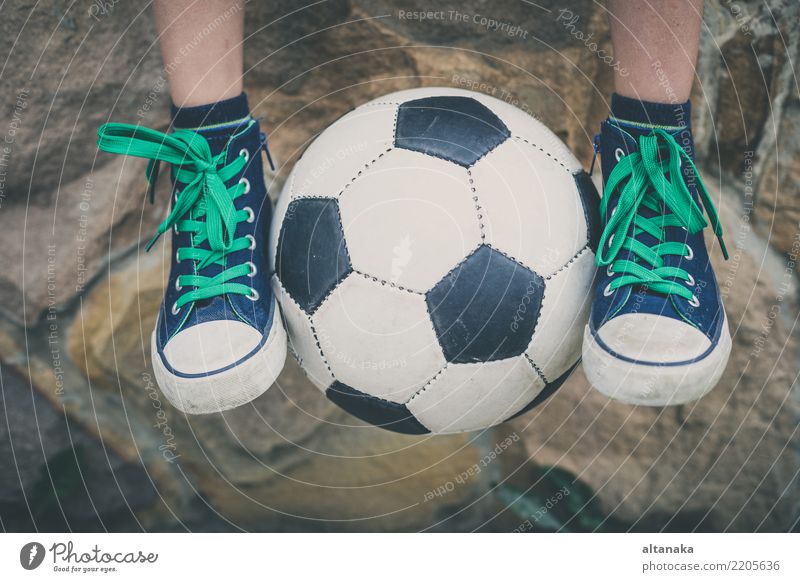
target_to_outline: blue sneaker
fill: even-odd
[[[163,233],[172,232],[172,263],[167,287],[151,342],[153,367],[158,384],[169,401],[183,412],[197,414],[223,411],[251,401],[269,388],[283,368],[286,352],[286,336],[275,299],[268,282],[268,232],[272,208],[266,191],[260,154],[267,149],[257,121],[247,117],[234,124],[224,124],[192,130],[178,129],[169,135],[137,126],[113,123],[100,126],[98,146],[105,151],[149,159],[148,176],[152,188],[157,176],[160,161],[172,165],[174,192],[171,212],[147,248]]]
[[[727,363],[731,347],[731,339],[715,276],[705,247],[703,231],[709,223],[727,260],[721,228],[714,205],[694,165],[689,104],[659,106],[634,102],[641,110],[637,116],[635,106],[629,122],[610,115],[595,140],[595,151],[601,155],[604,190],[600,211],[603,230],[597,255],[598,270],[591,315],[583,342],[583,366],[588,379],[602,394],[630,404],[660,406],[685,403],[702,397],[716,385]],[[611,108],[631,110],[631,100],[616,96]]]

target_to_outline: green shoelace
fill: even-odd
[[[242,171],[247,161],[246,155],[240,155],[226,165],[227,149],[214,156],[206,138],[195,131],[181,130],[168,134],[134,125],[108,122],[98,129],[98,147],[107,152],[148,159],[147,176],[151,191],[154,187],[160,161],[172,164],[177,181],[186,185],[178,194],[173,208],[146,247],[147,252],[162,234],[173,228],[177,232],[191,232],[191,246],[179,247],[176,252],[177,261],[189,260],[194,262],[194,274],[178,276],[176,289],[194,288],[181,294],[173,307],[173,313],[190,303],[226,294],[245,295],[253,299],[258,298],[256,293],[250,286],[230,281],[243,276],[256,274],[252,263],[239,264],[227,268],[228,254],[254,247],[254,239],[249,236],[235,238],[238,223],[253,221],[252,209],[236,210],[233,201],[250,189],[246,181],[241,181],[230,188],[225,187],[226,182]],[[220,265],[223,271],[212,277],[200,274],[202,270],[212,264]],[[199,248],[207,240],[209,249]]]
[[[606,295],[624,286],[641,285],[655,292],[667,295],[677,295],[690,301],[695,300],[693,293],[686,287],[694,284],[694,280],[685,269],[665,265],[665,256],[682,256],[690,259],[693,255],[691,248],[684,242],[665,241],[665,227],[681,227],[691,234],[699,232],[708,225],[702,209],[692,197],[684,181],[681,171],[682,163],[687,165],[694,177],[700,199],[727,260],[728,254],[722,236],[722,229],[715,206],[691,158],[667,131],[655,128],[651,134],[639,136],[639,150],[621,158],[609,176],[600,205],[601,216],[608,220],[600,240],[596,262],[598,266],[606,266],[614,277],[606,289]],[[649,246],[636,238],[643,233],[650,234],[658,243]],[[609,201],[618,193],[618,203],[611,216],[607,216]],[[616,258],[623,249],[631,253],[633,260]],[[654,216],[648,217],[640,213],[644,207],[654,212]]]

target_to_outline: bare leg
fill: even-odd
[[[607,0],[614,55],[621,65],[615,74],[615,89],[618,94],[638,100],[660,103],[682,103],[689,99],[692,83],[694,78],[703,10],[703,0]],[[620,74],[624,68],[626,74]]]
[[[162,55],[169,81],[171,97],[176,107],[184,107],[208,104],[240,95],[243,89],[243,54],[242,50],[244,6],[242,0],[154,0],[155,23],[159,34]]]

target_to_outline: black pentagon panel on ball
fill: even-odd
[[[530,343],[539,315],[546,282],[541,276],[486,245],[482,245],[431,289],[426,295],[426,301],[437,336],[447,361],[457,363],[473,363],[504,359],[522,354]]]
[[[583,208],[586,222],[588,237],[588,245],[595,253],[598,247],[600,236],[600,221],[599,208],[600,198],[592,180],[589,174],[582,170],[573,175],[579,194]]]
[[[329,198],[303,198],[292,201],[288,206],[277,244],[275,269],[278,277],[286,290],[304,311],[312,314],[326,297],[352,270],[344,237],[337,201]]]
[[[336,381],[326,390],[326,396],[330,400],[349,413],[366,422],[385,429],[404,434],[426,434],[431,432],[418,421],[405,405],[388,401],[359,391],[340,382]]]
[[[395,147],[416,151],[447,160],[465,167],[470,167],[478,160],[502,143],[511,135],[504,123],[487,107],[473,98],[460,96],[435,96],[405,102],[399,106],[395,136]]]

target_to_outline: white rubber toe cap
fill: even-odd
[[[217,320],[198,324],[181,331],[168,341],[163,351],[165,359],[176,372],[184,374],[206,374],[221,370],[240,360],[255,349],[261,341],[262,335],[252,327],[240,321]]]
[[[701,331],[684,321],[658,315],[632,313],[621,315],[603,324],[597,332],[599,338],[606,348],[618,356],[644,363],[661,364],[670,364],[689,361],[704,355],[711,346],[711,342]]]
[[[227,321],[207,322],[182,331],[168,343],[163,355],[158,353],[155,330],[152,335],[151,353],[155,377],[165,396],[177,409],[190,414],[216,413],[231,409],[251,401],[263,393],[273,384],[283,368],[287,349],[286,332],[277,313],[277,302],[273,306],[276,316],[266,338],[243,323]]]
[[[587,377],[594,387],[606,396],[629,404],[653,406],[684,404],[700,398],[710,391],[720,379],[728,360],[732,343],[726,319],[717,341],[714,345],[699,331],[687,323],[657,315],[624,314],[604,324],[595,336],[587,325],[584,333],[583,352],[583,366]]]

